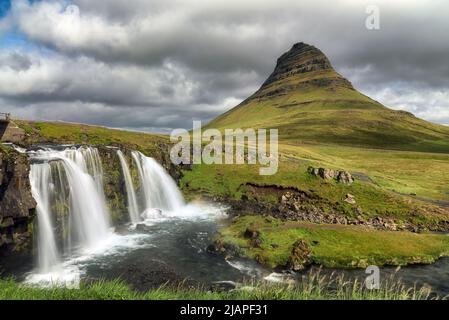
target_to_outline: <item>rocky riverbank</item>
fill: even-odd
[[[0,150],[0,254],[5,253],[17,252],[31,248],[32,231],[35,214],[36,203],[32,196],[29,178],[29,168],[30,164],[28,158],[24,155],[9,148],[2,147]]]
[[[246,191],[240,200],[233,199],[226,197],[212,197],[216,201],[222,202],[230,206],[230,216],[253,215],[268,215],[286,221],[301,221],[322,224],[332,224],[361,226],[368,229],[392,231],[408,231],[417,233],[429,231],[436,232],[449,232],[449,220],[440,220],[433,222],[424,221],[422,222],[414,222],[401,220],[390,217],[374,216],[376,217],[367,217],[357,203],[357,199],[353,195],[348,193],[342,198],[342,202],[347,202],[353,206],[353,213],[341,212],[339,204],[329,202],[310,190],[306,191],[297,188],[274,185],[265,185],[248,183],[243,186]],[[434,210],[443,215],[448,209],[432,206],[431,210]],[[420,213],[416,211],[410,211],[410,217],[419,216]],[[271,200],[266,202],[267,195],[271,195]]]

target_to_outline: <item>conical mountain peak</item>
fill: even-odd
[[[311,45],[301,42],[293,45],[291,49],[283,54],[277,59],[277,63],[275,69],[252,98],[256,98],[273,97],[282,95],[289,91],[318,87],[323,88],[327,87],[332,88],[338,86],[353,89],[351,83],[336,72],[333,68],[328,58],[324,55],[322,51]]]

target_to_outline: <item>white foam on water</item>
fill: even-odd
[[[33,195],[38,203],[38,257],[39,263],[35,271],[26,277],[25,284],[44,286],[66,286],[80,280],[88,265],[100,265],[109,260],[101,258],[122,255],[141,247],[153,246],[148,239],[152,235],[147,233],[124,235],[115,234],[111,226],[110,215],[105,198],[103,186],[104,175],[100,155],[96,148],[68,146],[65,150],[49,148],[27,152],[34,161],[31,167],[30,181],[32,186]],[[130,230],[136,229],[137,224],[151,225],[171,220],[217,220],[225,217],[227,208],[203,202],[186,204],[175,182],[164,168],[152,158],[145,156],[139,152],[132,152],[132,157],[137,168],[140,180],[139,188],[134,189],[129,171],[128,163],[122,153],[118,151],[123,171],[127,180],[127,190],[131,223]],[[61,220],[61,227],[65,232],[62,240],[56,229],[57,218]],[[139,213],[139,207],[145,208]]]
[[[37,270],[29,274],[25,279],[24,284],[33,286],[44,287],[58,287],[71,286],[78,281],[78,282],[85,273],[85,267],[92,263],[100,263],[101,258],[113,256],[122,256],[131,251],[141,248],[147,247],[152,245],[146,240],[152,235],[146,234],[119,235],[111,233],[107,238],[96,246],[82,249],[60,264],[55,266],[47,272],[40,272]]]
[[[217,220],[225,218],[227,215],[226,213],[227,207],[214,205],[206,202],[193,202],[180,207],[175,210],[171,211],[164,210],[157,208],[151,208],[147,209],[143,212],[141,216],[144,220],[140,223],[150,226],[163,222],[176,219],[183,220],[189,220],[193,221],[198,220]]]
[[[225,261],[232,267],[249,276],[254,277],[260,277],[262,273],[262,272],[259,268],[255,267],[253,263],[242,260],[239,260],[229,259]]]
[[[271,282],[278,283],[288,283],[295,282],[295,278],[292,275],[283,273],[279,273],[273,272],[272,274],[271,272],[268,276],[264,277],[264,280]]]

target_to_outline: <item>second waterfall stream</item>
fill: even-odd
[[[30,179],[33,196],[37,203],[37,240],[38,274],[44,274],[51,273],[61,269],[64,262],[82,252],[94,249],[106,241],[113,233],[111,218],[104,192],[102,163],[98,150],[93,147],[81,146],[83,147],[51,148],[45,148],[35,151],[29,152],[32,163],[30,173]],[[126,195],[123,195],[129,215],[129,221],[134,224],[149,219],[172,215],[177,212],[181,211],[184,205],[184,200],[174,181],[161,165],[157,161],[138,152],[132,152],[129,162],[121,151],[117,149],[117,156],[122,172]],[[136,172],[137,176],[133,179],[131,172]]]

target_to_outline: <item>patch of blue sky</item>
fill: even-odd
[[[11,7],[11,0],[0,0],[0,18],[4,17],[9,11]]]
[[[8,31],[0,35],[0,48],[16,47],[25,48],[31,46],[30,42],[26,39],[26,37],[14,31]]]

